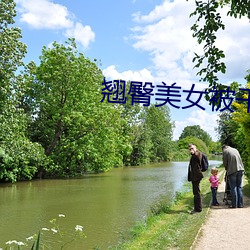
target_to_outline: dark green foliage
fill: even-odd
[[[239,124],[235,121],[232,118],[232,113],[228,111],[225,111],[219,114],[218,126],[216,130],[220,137],[219,139],[221,143],[221,145],[225,144],[229,145],[233,147],[237,147],[235,140],[235,137],[237,132],[239,128]]]
[[[170,115],[169,110],[167,106],[157,107],[152,106],[148,107],[144,107],[139,117],[140,121],[135,125],[133,126],[133,130],[134,134],[132,148],[133,146],[133,151],[131,155],[131,165],[135,165],[146,164],[151,162],[168,161],[171,159],[172,149],[172,133],[173,125],[170,119]]]
[[[249,0],[239,0],[241,1],[235,0],[226,0],[222,1],[222,4],[230,4],[230,8],[231,7],[228,13],[228,15],[233,16],[236,18],[241,18],[243,16],[248,16],[249,20],[250,18],[250,7]]]
[[[150,106],[149,108],[145,108],[145,121],[146,127],[149,132],[149,137],[150,135],[152,145],[151,152],[151,157],[150,155],[151,162],[164,161],[168,161],[170,157],[171,148],[172,144],[172,135],[173,125],[170,119],[170,112],[168,106],[159,106],[161,107]]]
[[[197,16],[196,22],[192,25],[191,30],[193,31],[193,35],[197,40],[199,44],[204,44],[203,49],[203,54],[199,55],[195,53],[193,60],[196,63],[194,67],[199,69],[197,75],[201,76],[200,80],[205,81],[209,83],[208,91],[212,91],[215,86],[219,94],[220,90],[224,90],[228,87],[221,84],[218,78],[219,73],[225,73],[226,69],[226,65],[223,61],[225,57],[223,50],[222,50],[216,46],[217,32],[225,29],[225,26],[222,21],[219,8],[228,5],[230,9],[227,14],[235,18],[240,18],[246,15],[250,20],[250,7],[249,0],[244,0],[240,1],[236,0],[226,0],[218,1],[214,0],[204,1],[196,1],[196,10],[189,16]],[[246,153],[248,147],[247,138],[249,134],[249,124],[241,121],[244,115],[240,114],[240,119],[233,121],[230,115],[224,112],[220,115],[219,124],[217,131],[220,137],[221,144],[226,143],[239,149],[239,150],[243,156],[246,165],[250,165],[247,159],[250,152]],[[235,83],[232,83],[229,89],[238,90],[239,84]],[[236,98],[241,98],[242,94],[239,90],[236,94]],[[207,101],[212,96],[210,92],[206,97]],[[249,82],[249,78],[245,79]],[[233,110],[238,110],[233,107]],[[241,104],[243,103],[237,102]]]

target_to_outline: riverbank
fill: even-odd
[[[211,197],[210,184],[207,176],[201,181],[201,187],[203,206],[203,210],[200,214],[190,215],[190,212],[193,208],[193,196],[190,182],[185,187],[185,191],[181,193],[177,193],[176,197],[173,203],[168,206],[160,205],[157,213],[154,210],[151,215],[149,215],[146,221],[140,223],[131,230],[130,234],[130,238],[126,238],[126,241],[121,243],[120,245],[110,249],[120,249],[133,250],[144,249],[142,250],[151,249],[157,250],[170,249],[189,249],[191,248],[199,233],[200,229],[206,220],[210,209]],[[220,169],[220,177],[222,183],[223,181],[224,171]]]

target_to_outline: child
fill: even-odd
[[[210,183],[211,183],[212,197],[212,205],[215,206],[219,206],[219,204],[217,200],[217,193],[218,185],[220,184],[219,180],[217,176],[218,172],[218,169],[216,168],[212,168],[211,171],[211,175],[209,179]]]

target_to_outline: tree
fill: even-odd
[[[13,26],[16,13],[15,9],[16,5],[13,0],[4,0],[0,2],[0,66],[0,89],[1,87],[0,96],[0,110],[1,112],[5,109],[6,105],[12,104],[15,99],[13,96],[13,90],[18,88],[20,83],[19,79],[15,74],[18,68],[24,65],[22,59],[26,53],[26,45],[21,42],[20,40],[22,36],[19,28]]]
[[[236,0],[220,0],[222,1],[214,0],[201,0],[196,2],[196,8],[194,12],[189,15],[192,16],[198,16],[196,21],[191,28],[193,32],[193,37],[197,38],[198,43],[200,44],[204,43],[203,49],[204,53],[202,55],[194,54],[193,62],[197,63],[193,66],[200,69],[197,75],[201,76],[201,81],[209,82],[209,86],[208,90],[210,90],[215,86],[217,90],[221,90],[225,88],[219,81],[218,76],[217,76],[219,72],[224,73],[226,72],[226,64],[222,61],[225,57],[224,51],[216,47],[215,43],[217,38],[216,35],[219,30],[224,30],[225,26],[222,21],[221,15],[219,9],[220,6],[230,5],[230,10],[227,14],[236,18],[240,18],[247,15],[250,20],[250,7],[249,0],[244,0],[240,1]],[[209,94],[205,97],[209,100]],[[202,69],[202,65],[205,65]]]
[[[129,147],[123,148],[121,146],[121,153],[123,156],[123,163],[125,166],[134,165],[138,165],[145,164],[149,162],[147,157],[143,157],[146,155],[142,151],[146,150],[147,147],[141,146],[138,145],[143,142],[142,141],[146,139],[146,135],[142,136],[144,137],[141,141],[141,137],[144,130],[140,121],[141,108],[139,103],[134,103],[132,106],[132,96],[128,94],[130,86],[130,82],[127,82],[126,86],[125,93],[126,102],[121,106],[120,105],[121,112],[122,128],[121,133],[123,138],[128,142],[124,143],[127,145],[129,144]]]
[[[2,180],[15,182],[20,179],[30,179],[34,177],[38,167],[46,162],[46,161],[42,147],[38,144],[34,144],[29,141],[26,135],[26,130],[27,126],[26,117],[22,108],[20,108],[19,100],[23,97],[25,86],[23,80],[23,76],[20,72],[21,68],[24,64],[22,60],[26,52],[26,45],[21,42],[21,30],[14,26],[14,18],[16,14],[14,1],[10,0],[2,0],[0,3],[0,90],[0,149],[1,153],[0,166],[0,179]]]
[[[156,107],[154,106],[144,107],[145,117],[145,126],[150,138],[152,143],[151,154],[150,158],[151,162],[164,161],[170,160],[171,156],[171,150],[173,130],[173,125],[170,118],[170,111],[167,105]]]
[[[212,138],[211,137],[207,132],[202,129],[201,129],[199,125],[195,125],[191,126],[188,126],[184,128],[179,138],[179,140],[183,139],[190,136],[199,138],[201,140],[209,147],[210,143],[212,142]]]
[[[179,150],[186,150],[186,154],[188,154],[189,150],[188,152],[188,146],[191,142],[192,143],[196,145],[198,150],[206,154],[207,156],[209,153],[209,151],[207,145],[200,139],[196,137],[192,136],[188,136],[184,138],[179,140],[178,143]]]
[[[233,120],[239,124],[239,130],[237,130],[241,132],[241,135],[239,139],[241,143],[240,147],[240,151],[243,156],[243,159],[245,166],[247,176],[250,177],[250,147],[248,141],[249,143],[250,137],[250,117],[248,111],[248,107],[249,103],[246,104],[244,101],[244,103],[234,102],[233,105],[236,109],[236,110],[232,115]],[[248,74],[245,79],[247,80],[246,88],[249,89],[250,87],[250,74]],[[244,98],[249,100],[249,94],[244,94],[243,96]]]
[[[232,113],[228,111],[225,111],[219,114],[219,120],[217,121],[218,125],[218,126],[216,129],[217,132],[220,138],[219,137],[219,141],[221,142],[221,145],[225,144],[235,147],[237,146],[235,142],[235,138],[236,134],[239,129],[239,124],[235,121],[232,118]]]
[[[242,128],[241,124],[234,119],[232,118],[234,117],[233,112],[228,111],[224,111],[219,114],[219,119],[217,120],[218,126],[216,130],[220,138],[219,139],[221,145],[226,144],[237,148],[241,153],[244,152],[245,146],[245,142],[243,138],[244,137]],[[239,99],[244,99],[244,91],[240,90],[241,85],[236,82],[234,82],[230,84],[230,89],[234,91],[235,91],[235,96],[238,101],[236,102],[239,104],[243,104],[244,106],[244,101],[243,101]],[[237,111],[235,105],[232,105],[231,108],[234,112]]]
[[[150,131],[147,127],[145,121],[141,121],[143,122],[136,124],[131,128],[132,130],[132,134],[133,134],[131,142],[132,147],[132,151],[130,155],[130,165],[136,166],[137,165],[141,165],[150,163],[152,159],[151,157],[152,153],[153,144],[151,140],[151,135]]]
[[[23,105],[32,107],[30,114],[30,126],[29,135],[32,141],[41,143],[45,149],[46,155],[58,166],[54,168],[44,169],[51,174],[72,175],[89,171],[106,171],[116,166],[122,165],[123,157],[120,151],[130,150],[126,140],[121,133],[122,127],[122,122],[121,117],[122,109],[118,106],[108,103],[100,102],[102,98],[101,91],[103,76],[101,71],[94,62],[92,62],[81,53],[79,53],[74,39],[70,39],[64,44],[59,44],[54,42],[51,48],[43,47],[40,59],[40,65],[36,66],[33,62],[29,66],[30,76],[26,79],[29,84],[29,91]]]
[[[132,140],[132,147],[133,149],[130,158],[131,165],[137,165],[146,164],[152,162],[167,161],[171,159],[172,155],[172,133],[173,125],[170,119],[169,107],[165,106],[158,107],[152,106],[143,106],[140,113],[137,116],[137,123],[132,127],[131,127],[133,135]]]

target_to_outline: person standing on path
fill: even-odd
[[[230,208],[242,208],[243,206],[242,184],[242,179],[244,172],[244,166],[240,155],[237,149],[234,148],[227,145],[223,145],[222,147],[223,153],[223,164],[227,173],[228,180],[229,182],[232,200],[232,204],[231,204]]]
[[[203,211],[202,210],[202,206],[200,188],[200,182],[203,177],[203,175],[201,169],[201,164],[202,154],[198,149],[197,151],[196,145],[192,144],[189,144],[189,148],[191,155],[190,161],[188,169],[188,181],[190,181],[192,182],[192,186],[194,198],[194,208],[191,212],[191,214],[192,214]]]
[[[218,185],[220,184],[219,180],[217,176],[218,172],[218,169],[216,168],[212,168],[211,171],[211,175],[209,179],[210,183],[211,183],[212,199],[212,205],[215,206],[219,206],[219,204],[217,200],[217,193]]]

